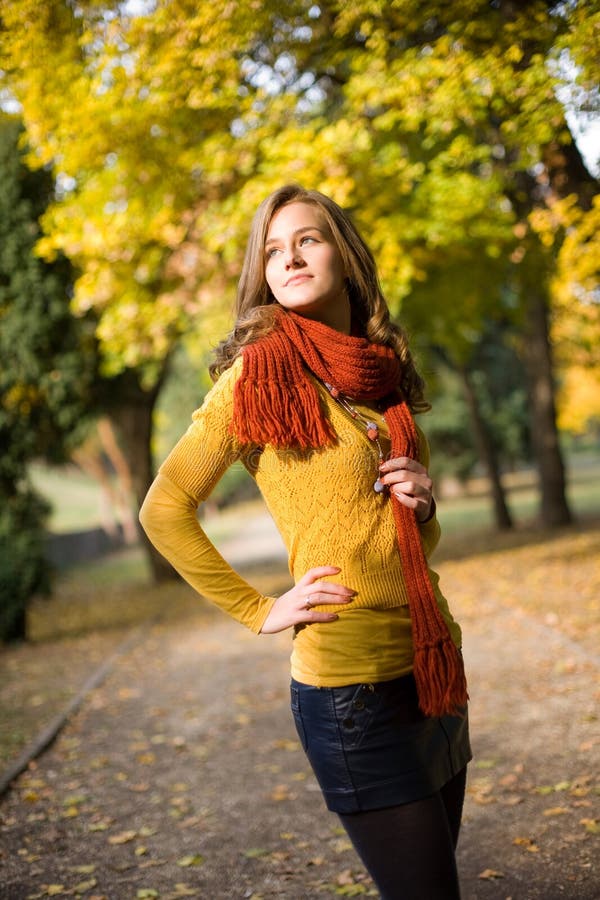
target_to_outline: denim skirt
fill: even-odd
[[[389,681],[374,683],[363,683],[331,688],[314,687],[291,680],[291,706],[299,738],[321,788],[327,807],[332,811],[345,814],[409,803],[432,795],[464,768],[471,758],[467,714],[437,718],[426,718],[419,709],[415,683],[412,674]]]

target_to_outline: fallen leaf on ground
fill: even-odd
[[[502,872],[489,868],[487,868],[481,872],[478,876],[480,879],[487,880],[501,879],[505,876]]]
[[[243,852],[243,856],[248,859],[259,858],[263,856],[268,855],[269,851],[265,849],[261,848],[251,848]]]
[[[85,893],[97,885],[97,879],[95,878],[88,879],[90,880],[79,882],[73,889],[73,893],[80,895]]]
[[[338,887],[336,890],[336,894],[342,896],[356,896],[367,893],[367,887],[362,884],[354,884]]]
[[[513,839],[512,843],[517,846],[522,846],[526,850],[531,853],[535,853],[539,852],[539,848],[531,838],[525,837],[517,837]]]
[[[291,800],[295,799],[295,795],[289,791],[288,786],[281,784],[276,786],[270,796],[273,801],[279,802],[287,800]]]
[[[129,831],[125,831],[118,834],[114,835],[108,837],[108,842],[113,845],[119,845],[127,843],[133,840],[137,835],[136,831],[131,830]]]
[[[280,739],[273,742],[272,746],[277,749],[283,749],[289,752],[294,752],[300,749],[300,745],[297,741],[288,739]]]
[[[156,757],[154,753],[150,752],[142,753],[137,755],[137,762],[142,765],[152,765],[156,762]]]
[[[181,867],[189,867],[202,865],[205,859],[199,854],[194,855],[190,855],[177,860],[177,865]]]
[[[514,806],[518,805],[523,802],[523,797],[519,795],[514,794],[510,794],[499,798],[499,802],[503,805],[508,806]]]

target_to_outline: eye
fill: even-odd
[[[304,235],[299,243],[302,245],[307,242],[317,242],[316,238],[310,235]]]
[[[273,248],[269,248],[266,252],[266,256],[267,260],[272,258],[276,253],[280,252],[280,249],[276,247],[271,247]]]

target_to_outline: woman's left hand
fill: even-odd
[[[401,457],[384,461],[380,466],[380,480],[389,488],[390,492],[401,504],[414,510],[418,521],[423,522],[427,520],[430,515],[433,501],[432,494],[432,481],[423,465],[417,461],[407,457]]]

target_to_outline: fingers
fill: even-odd
[[[336,566],[321,566],[310,569],[297,583],[297,585],[303,585],[312,584],[316,579],[337,574],[342,570]]]
[[[400,457],[386,460],[380,464],[380,471],[383,473],[391,472],[397,470],[403,470],[426,474],[427,474],[427,471],[423,465],[417,460],[407,457]]]
[[[338,612],[324,610],[322,605],[331,604],[346,605],[353,599],[352,597],[341,599],[330,599],[326,600],[311,597],[308,603],[305,603],[303,607],[298,611],[298,616],[296,624],[307,624],[321,622],[332,622],[338,619]],[[311,603],[314,598],[314,604],[319,606],[319,609],[315,609]]]
[[[404,493],[417,495],[431,492],[432,482],[425,467],[415,460],[408,458],[402,457],[383,462],[380,467],[380,477],[383,483],[389,487],[401,485]]]
[[[432,491],[433,483],[424,466],[416,460],[405,457],[400,457],[383,462],[380,467],[381,474],[380,479],[389,489],[391,494],[403,505],[416,511],[418,519],[425,519],[429,513],[432,501]]]
[[[275,633],[296,625],[320,622],[334,622],[338,617],[337,613],[314,609],[315,606],[332,605],[345,605],[351,602],[358,593],[342,584],[318,581],[318,578],[334,575],[341,571],[339,567],[321,566],[310,570],[299,580],[295,586],[275,601],[261,629],[261,633]]]
[[[349,602],[357,594],[352,589],[338,583],[317,580],[324,577],[335,575],[341,571],[339,567],[333,566],[321,566],[312,568],[297,582],[296,589],[300,603],[307,609],[317,605],[343,603]]]
[[[309,609],[315,606],[327,604],[344,604],[349,602],[356,596],[356,592],[346,586],[333,583],[324,583],[316,582],[302,589],[300,596],[300,601],[305,608]]]

